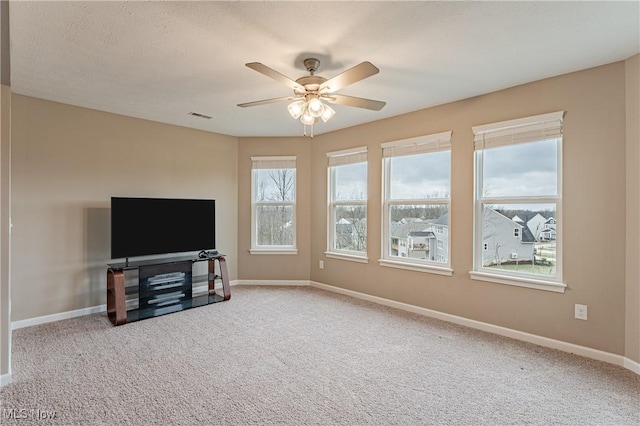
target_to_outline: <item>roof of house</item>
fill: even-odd
[[[526,223],[530,221],[532,219],[539,214],[544,218],[544,215],[541,214],[537,212],[523,212],[518,215],[516,215],[511,219],[514,221],[518,223]]]
[[[448,219],[449,214],[447,213],[445,213],[433,222],[434,224],[441,225],[449,225],[449,217]]]
[[[414,223],[421,223],[425,222],[423,219],[419,218],[406,217],[408,218],[404,218],[400,219],[397,223],[399,224]]]
[[[522,242],[526,243],[530,243],[535,242],[535,240],[534,236],[528,227],[524,226],[522,229]]]
[[[407,223],[397,222],[392,222],[390,229],[390,233],[392,237],[402,238],[406,238],[410,232],[415,231],[425,231],[429,228],[430,224],[422,222],[411,222]]]
[[[431,231],[410,231],[409,234],[409,236],[416,237],[420,237],[435,238],[435,234]]]

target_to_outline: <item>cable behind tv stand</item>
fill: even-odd
[[[109,320],[115,325],[119,325],[219,302],[229,300],[231,296],[225,257],[217,252],[207,257],[186,256],[139,261],[128,261],[108,265],[107,276],[107,312]],[[193,263],[208,261],[208,274],[203,276],[193,276]],[[138,285],[125,286],[125,271],[138,271]],[[193,283],[208,281],[208,291],[203,294],[193,295]],[[218,279],[222,282],[222,296],[215,291],[215,284]],[[127,302],[134,303],[137,298],[137,307],[127,309]],[[215,274],[217,261],[219,274]]]

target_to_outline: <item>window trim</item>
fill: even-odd
[[[378,259],[379,266],[387,267],[434,274],[448,276],[452,276],[454,271],[449,267],[440,267],[433,264],[419,264],[414,261],[405,261],[404,258],[390,259]]]
[[[263,254],[274,255],[295,255],[298,253],[298,249],[294,248],[290,249],[282,248],[272,248],[274,249],[266,248],[252,248],[248,251],[252,254],[263,255]],[[284,246],[273,246],[276,247],[286,247]]]
[[[249,251],[252,254],[289,255],[298,253],[297,244],[297,156],[252,156],[251,179],[251,247]],[[293,213],[293,245],[276,245],[266,246],[257,244],[257,208],[261,206],[287,206],[292,207]],[[294,188],[293,193],[294,197],[294,201],[256,201],[257,173],[254,171],[263,169],[294,169]]]
[[[381,145],[383,151],[382,162],[382,186],[381,207],[382,211],[381,236],[381,256],[377,263],[381,266],[449,276],[453,275],[451,256],[452,251],[451,226],[451,170],[452,158],[450,154],[450,161],[449,198],[411,199],[390,199],[391,181],[391,170],[390,159],[399,156],[415,155],[445,151],[451,152],[451,143],[452,131],[438,133],[383,143]],[[447,244],[447,263],[438,262],[424,259],[414,259],[398,257],[389,255],[390,238],[389,208],[394,205],[439,205],[446,204],[449,220]]]
[[[508,285],[530,288],[555,292],[564,293],[567,286],[565,283],[561,282],[544,280],[535,278],[528,278],[520,276],[511,276],[506,273],[490,273],[483,271],[470,271],[469,273],[472,280],[475,280]]]
[[[359,263],[368,263],[369,259],[367,256],[354,255],[343,251],[338,252],[334,251],[334,252],[325,251],[324,253],[326,258],[331,258],[343,260],[351,261]]]
[[[324,253],[327,257],[363,263],[368,263],[368,244],[364,252],[335,249],[335,217],[333,213],[334,207],[342,205],[361,205],[365,207],[366,215],[364,220],[368,220],[368,146],[359,147],[325,153],[328,159],[327,172],[327,247]],[[333,201],[333,196],[336,188],[335,173],[335,167],[361,163],[365,163],[367,183],[367,192],[364,200],[347,200]]]
[[[563,122],[564,110],[556,112],[472,127],[474,134],[474,215],[473,270],[469,272],[471,279],[489,282],[556,292],[563,293],[568,286],[563,281],[562,267],[563,263],[563,244],[562,233],[563,221],[557,219],[563,217],[562,208],[562,168]],[[492,269],[483,267],[482,262],[483,253],[486,249],[482,241],[482,212],[484,205],[495,204],[524,204],[526,203],[555,204],[556,210],[554,218],[557,224],[556,233],[556,275],[548,280],[544,275]],[[557,168],[557,191],[555,196],[518,196],[482,197],[483,179],[483,154],[485,149],[493,147],[519,144],[544,140],[556,138]]]

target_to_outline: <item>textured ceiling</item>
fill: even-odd
[[[626,59],[640,50],[640,2],[270,2],[109,2],[75,1],[71,2],[11,1],[10,12],[12,90],[16,93],[125,115],[236,136],[300,136],[303,126],[288,115],[285,102],[243,109],[237,103],[291,95],[289,88],[244,66],[248,62],[260,62],[293,79],[306,74],[301,61],[310,56],[322,60],[317,74],[329,78],[363,61],[370,61],[381,70],[377,75],[342,89],[339,93],[387,101],[387,106],[378,112],[336,105],[336,114],[329,122],[315,125],[316,135],[565,73]],[[188,115],[191,110],[214,118],[206,120]]]

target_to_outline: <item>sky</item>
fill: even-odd
[[[427,198],[442,197],[449,193],[450,167],[450,151],[443,151],[434,153],[395,157],[391,158],[391,173],[392,177],[391,194],[392,199],[406,199]],[[367,164],[362,162],[354,164],[336,167],[336,181],[339,182],[340,187],[336,200],[363,199],[353,194],[367,194],[366,180],[367,176]]]
[[[396,199],[445,198],[450,192],[450,171],[451,165],[450,150],[437,152],[391,158],[391,176],[390,199]]]
[[[511,145],[483,150],[483,193],[485,197],[516,196],[557,196],[557,154],[556,139],[540,142]]]
[[[483,193],[485,197],[532,196],[557,196],[558,163],[556,139],[547,141],[509,145],[483,150]],[[395,200],[411,200],[426,198],[445,198],[450,194],[451,164],[451,151],[441,151],[415,155],[391,157],[391,176],[390,199]],[[353,199],[366,199],[367,189],[367,162],[353,164],[335,167],[335,176],[339,186],[336,200],[341,201]]]
[[[335,172],[335,177],[336,181],[340,186],[336,194],[336,201],[353,200],[361,200],[366,199],[367,193],[367,164],[365,161],[360,163],[350,164],[336,167]]]

